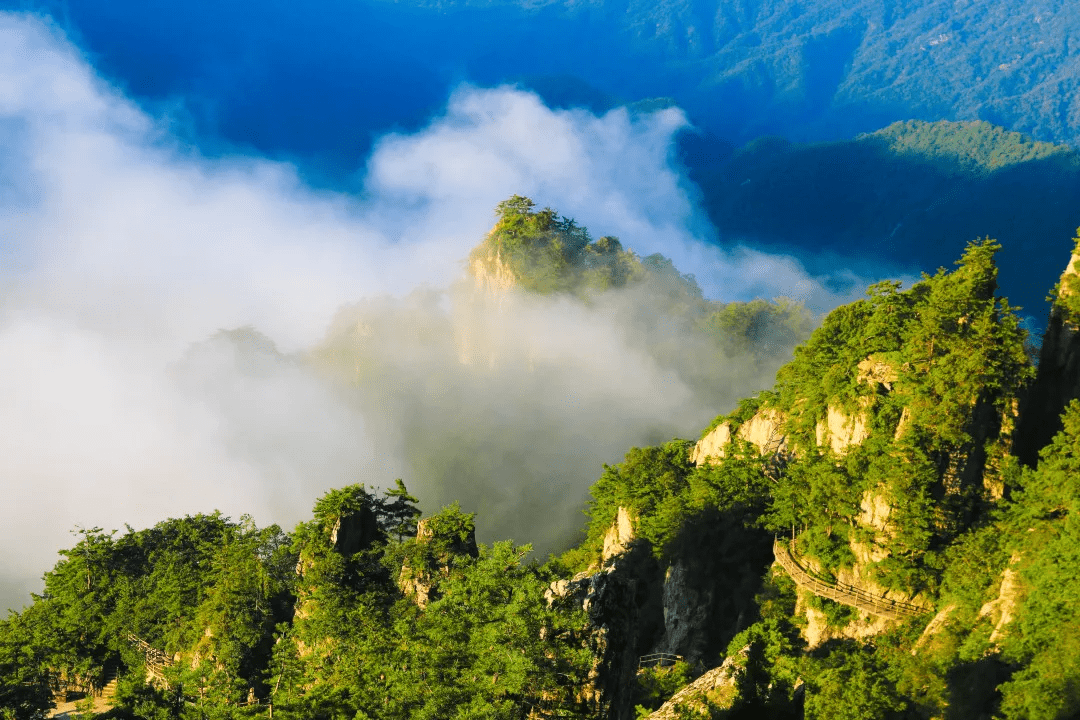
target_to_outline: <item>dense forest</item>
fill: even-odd
[[[265,155],[299,161],[307,178],[346,185],[378,136],[392,129],[421,127],[444,102],[451,87],[464,80],[487,87],[514,82],[540,93],[549,107],[584,107],[596,113],[649,98],[668,98],[687,111],[693,124],[739,145],[768,134],[799,141],[839,140],[905,119],[991,122],[1047,142],[1074,143],[1078,131],[1076,54],[1071,40],[1080,24],[1080,11],[1063,0],[961,2],[922,0],[903,3],[772,0],[724,2],[597,0],[419,0],[355,4],[324,1],[308,7],[281,5],[256,18],[239,2],[157,7],[133,2],[74,4],[51,0],[6,0],[1,7],[50,13],[93,58],[106,78],[152,109],[164,108],[184,96],[185,128],[208,154],[250,147]],[[245,63],[216,62],[238,45],[245,48]]]
[[[573,221],[517,195],[498,206],[496,226],[469,258],[478,293],[563,296],[587,304],[628,288],[650,286],[666,320],[695,328],[721,358],[753,359],[767,344],[797,345],[772,386],[715,419],[696,440],[681,439],[629,450],[621,463],[605,467],[592,488],[580,543],[543,561],[514,541],[476,542],[477,517],[453,503],[424,518],[402,479],[382,491],[356,484],[328,492],[315,503],[310,519],[287,531],[213,513],[169,519],[145,529],[80,528],[30,605],[0,622],[0,716],[31,719],[70,699],[86,714],[106,696],[102,718],[539,718],[548,717],[1065,718],[1080,711],[1080,588],[1076,574],[1080,409],[1080,381],[1061,376],[1074,365],[1078,309],[1075,267],[1062,278],[1040,360],[1008,302],[998,294],[995,240],[972,241],[952,271],[941,269],[904,290],[896,281],[873,284],[864,299],[836,309],[811,333],[807,313],[788,301],[720,305],[704,299],[694,282],[661,257],[640,258],[610,236],[595,240]],[[310,360],[343,373],[352,347],[330,343]],[[655,357],[682,373],[675,354],[660,346]]]

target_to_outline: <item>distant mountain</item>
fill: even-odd
[[[68,3],[57,0],[0,0],[0,8],[47,12],[70,34],[104,75],[142,103],[174,114],[206,153],[238,147],[296,160],[309,177],[332,185],[354,174],[375,137],[388,130],[417,129],[445,103],[449,89],[461,81],[490,85],[516,81],[539,92],[549,104],[602,110],[647,98],[666,96],[688,111],[695,124],[738,145],[769,133],[800,141],[848,138],[900,120],[985,120],[1047,141],[1077,143],[1080,111],[1076,93],[1080,63],[1071,39],[1080,29],[1080,9],[1061,0],[950,2],[943,0],[882,1],[704,0],[403,0],[357,3],[326,0],[302,5],[274,4],[255,16],[238,0],[184,3]]]
[[[914,0],[907,2],[812,0],[745,0],[738,2],[675,0],[657,3],[629,0],[412,0],[408,5],[425,7],[449,17],[459,12],[494,12],[515,6],[534,22],[540,41],[554,24],[616,28],[624,44],[625,76],[597,75],[593,51],[611,52],[610,41],[591,47],[551,47],[561,56],[576,56],[579,77],[604,91],[623,95],[649,83],[653,93],[673,96],[698,122],[729,139],[745,141],[762,134],[781,134],[800,139],[833,139],[868,131],[899,119],[985,120],[1047,140],[1075,143],[1080,129],[1080,104],[1075,93],[1080,79],[1080,55],[1071,39],[1080,28],[1080,7],[1058,0],[988,1]],[[649,68],[633,61],[659,56],[660,66]]]
[[[1002,242],[1001,285],[1011,300],[1040,321],[1045,316],[1044,293],[1060,273],[1059,259],[1080,220],[1080,156],[1067,146],[1038,142],[984,122],[935,122],[907,121],[845,141],[794,144],[777,137],[761,138],[736,149],[718,144],[687,145],[684,152],[693,179],[701,186],[706,212],[729,243],[742,237],[800,255],[808,263],[886,259],[924,269],[949,265],[967,242],[986,235]]]

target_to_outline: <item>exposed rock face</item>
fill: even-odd
[[[738,660],[743,658],[750,648],[744,648],[740,655],[726,658],[720,666],[710,670],[677,692],[657,710],[647,716],[647,720],[677,720],[685,716],[686,710],[704,717],[711,717],[710,711],[731,709],[738,696],[738,674],[740,669]]]
[[[868,412],[867,408],[873,401],[872,397],[862,398],[863,410],[851,416],[844,413],[842,409],[829,405],[827,409],[826,420],[818,422],[815,428],[815,436],[818,447],[822,447],[828,444],[832,451],[838,455],[842,455],[849,447],[861,444],[869,435],[867,419]]]
[[[518,278],[508,264],[503,261],[500,253],[497,251],[493,254],[474,258],[470,264],[470,270],[476,284],[477,289],[496,295],[501,295],[518,284]]]
[[[580,698],[596,708],[596,716],[608,720],[631,720],[634,716],[632,706],[634,679],[638,658],[636,650],[639,615],[637,600],[638,585],[636,579],[616,565],[594,574],[580,574],[571,579],[553,582],[545,594],[548,604],[567,604],[580,607],[587,612],[589,620],[589,633],[588,642],[597,661],[589,674],[588,682],[580,691]]]
[[[911,412],[909,408],[905,407],[902,411],[894,433],[894,441],[898,441],[903,435],[906,430],[910,427],[911,419]]]
[[[690,461],[699,466],[708,462],[708,458],[722,458],[724,454],[724,449],[731,441],[730,423],[723,422],[703,437],[695,446],[690,456]]]
[[[782,431],[785,415],[779,411],[771,408],[765,408],[741,425],[736,432],[736,437],[754,444],[763,454],[781,451],[786,447],[786,438]],[[691,454],[691,461],[698,465],[709,463],[711,458],[715,459],[724,457],[724,448],[731,442],[731,424],[726,422],[719,425],[698,442]]]
[[[333,550],[347,558],[367,548],[374,542],[383,538],[382,531],[379,529],[376,516],[370,507],[364,506],[358,511],[338,516],[331,527],[329,534],[322,542],[326,542]],[[311,597],[312,589],[309,583],[300,582],[297,589],[297,596],[294,608],[294,620],[303,620],[309,616],[316,601]],[[307,575],[314,562],[311,549],[301,549],[295,569],[296,574],[302,578]]]
[[[696,663],[704,652],[706,641],[704,629],[712,619],[713,600],[711,588],[701,586],[700,579],[696,582],[689,567],[680,560],[668,567],[665,575],[662,594],[664,627],[664,634],[656,648],[656,652],[665,652],[684,656],[691,663]]]
[[[808,622],[801,632],[811,650],[832,639],[864,639],[877,635],[895,625],[896,621],[859,609],[855,619],[840,627],[830,625],[827,616],[808,602],[812,593],[800,586],[797,591],[796,615],[804,615]],[[874,543],[862,543],[851,540],[849,544],[856,558],[855,564],[851,567],[840,568],[834,573],[837,583],[858,588],[877,597],[922,606],[928,610],[932,609],[932,602],[920,595],[911,596],[905,593],[887,589],[877,584],[870,575],[869,568],[872,564],[887,557],[888,553],[884,548]],[[867,524],[883,532],[888,532],[887,520],[889,509],[881,497],[868,493],[863,502],[863,513],[870,516],[871,523]],[[812,572],[821,573],[821,567],[814,558],[804,557],[799,560]]]
[[[879,356],[871,355],[857,365],[858,373],[857,378],[858,382],[870,384],[876,390],[879,385],[887,391],[892,390],[892,384],[898,380],[898,370],[890,363]]]
[[[827,405],[825,418],[815,425],[815,438],[817,447],[830,447],[835,454],[842,455],[848,448],[861,444],[869,435],[869,421],[876,394],[891,391],[899,378],[899,372],[895,366],[882,357],[872,355],[858,364],[858,382],[868,385],[873,394],[860,398],[861,409],[850,416],[839,406],[832,404]],[[787,415],[779,409],[764,407],[738,428],[734,436],[754,444],[762,454],[799,450],[789,447],[789,441],[784,431]],[[709,458],[718,459],[724,457],[725,448],[732,440],[731,422],[722,422],[696,444],[690,458],[697,466],[709,462]],[[898,438],[910,416],[906,408],[896,432]]]
[[[614,557],[627,551],[635,536],[633,519],[625,508],[619,506],[614,522],[605,535],[603,543],[602,556],[602,564]]]
[[[741,439],[745,440],[757,446],[762,453],[780,451],[786,446],[786,438],[781,430],[786,419],[785,415],[776,409],[766,408],[757,413],[739,428],[738,435]]]
[[[475,536],[475,529],[470,527],[464,537],[457,534],[439,535],[433,526],[431,518],[424,518],[418,522],[416,538],[418,543],[430,544],[437,539],[444,540],[447,544],[449,554],[465,555],[475,558],[479,556],[478,547]]]
[[[984,604],[979,612],[979,618],[988,617],[994,624],[994,628],[988,641],[994,646],[1004,635],[1008,625],[1013,619],[1020,594],[1021,587],[1015,566],[1021,557],[1015,553],[1010,559],[1009,565],[1003,572],[997,598]]]
[[[888,534],[889,530],[888,522],[892,509],[885,496],[878,492],[867,491],[863,496],[860,502],[860,513],[857,519],[859,523],[865,527],[872,528],[879,533]]]
[[[1046,446],[1061,428],[1060,414],[1072,399],[1080,398],[1080,336],[1076,317],[1072,317],[1062,302],[1056,302],[1052,308],[1040,352],[1037,376],[1023,405],[1017,430],[1016,451],[1022,462],[1032,467],[1037,463],[1039,450]],[[1062,300],[1071,296],[1068,280],[1080,274],[1080,255],[1074,253],[1061,279],[1058,299]]]
[[[416,540],[426,559],[417,567],[412,567],[407,563],[403,565],[398,580],[398,585],[404,595],[422,608],[438,597],[438,582],[449,575],[452,556],[464,556],[476,558],[480,555],[475,536],[475,528],[470,525],[464,535],[454,532],[440,534],[433,525],[433,518],[424,518],[418,522]],[[434,550],[433,545],[438,545],[438,550]]]
[[[924,630],[912,648],[911,653],[913,656],[917,655],[920,649],[924,646],[945,627],[946,622],[951,614],[958,607],[954,604],[949,604],[937,613]]]
[[[796,614],[804,614],[808,622],[802,630],[808,649],[812,650],[833,639],[852,639],[863,640],[879,634],[887,630],[895,624],[893,621],[859,610],[857,618],[842,627],[831,626],[824,612],[809,605],[807,601],[809,593],[800,588],[797,592]]]
[[[381,533],[378,527],[376,516],[372,510],[365,506],[359,511],[338,517],[331,530],[330,537],[330,543],[336,551],[346,556],[350,556],[368,547],[379,538]]]

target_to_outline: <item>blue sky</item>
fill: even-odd
[[[642,56],[640,67],[627,67],[626,42],[605,24],[562,20],[552,11],[528,18],[513,10],[463,11],[444,13],[406,9],[394,3],[325,0],[315,3],[266,2],[261,4],[198,1],[192,2],[84,2],[30,4],[49,14],[86,53],[97,70],[152,112],[172,115],[177,131],[209,154],[237,149],[295,161],[311,182],[341,186],[347,183],[379,134],[392,130],[416,130],[444,104],[452,89],[464,81],[486,85],[521,79],[547,90],[548,100],[604,110],[617,100],[637,100],[675,83],[673,75],[659,82],[660,64]]]
[[[688,122],[677,107],[644,112],[551,109],[534,93],[467,84],[458,68],[443,68],[410,122],[369,123],[346,171],[312,182],[359,110],[344,112],[363,76],[385,81],[369,68],[305,80],[336,49],[316,45],[304,64],[259,45],[235,64],[214,53],[245,45],[219,26],[192,20],[207,44],[180,42],[182,23],[169,24],[170,41],[138,32],[122,64],[81,30],[39,17],[0,14],[0,223],[0,429],[0,485],[9,501],[0,507],[0,543],[28,548],[0,562],[0,602],[26,596],[75,526],[144,526],[169,516],[217,510],[291,527],[323,490],[358,480],[379,486],[403,476],[417,495],[430,498],[442,480],[416,468],[436,468],[462,417],[499,421],[490,458],[484,459],[490,532],[554,549],[577,525],[576,508],[604,462],[617,462],[627,448],[678,435],[693,437],[721,408],[703,407],[688,388],[649,358],[618,323],[619,308],[541,301],[508,311],[454,303],[468,253],[489,230],[495,205],[513,193],[525,194],[642,253],[664,252],[715,297],[796,296],[823,310],[847,299],[865,283],[841,267],[833,278],[814,277],[789,256],[715,245],[680,171],[670,163],[674,137]],[[357,307],[388,328],[389,404],[371,414],[286,360],[254,377],[240,370],[227,348],[190,355],[219,329],[253,326],[288,354],[307,350]],[[402,409],[416,406],[428,417],[457,419],[428,427],[429,457],[418,459]],[[768,383],[752,368],[733,368],[729,393],[733,400]],[[476,371],[458,361],[486,345],[514,361]],[[530,467],[529,496],[503,480]],[[543,374],[517,372],[536,361],[546,368]],[[411,329],[431,326],[438,342]],[[268,55],[288,67],[260,65]],[[534,441],[555,432],[554,445]]]

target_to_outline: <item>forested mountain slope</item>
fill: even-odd
[[[1042,140],[1075,144],[1080,123],[1077,97],[1078,55],[1074,39],[1080,26],[1080,10],[1064,0],[880,2],[876,0],[745,0],[738,2],[675,0],[415,0],[375,3],[320,2],[312,6],[277,5],[254,17],[242,2],[192,3],[177,7],[126,2],[69,4],[53,0],[9,0],[0,7],[48,12],[72,33],[107,78],[153,108],[168,108],[179,98],[202,151],[213,155],[230,146],[297,160],[306,176],[340,184],[355,173],[375,138],[390,130],[419,127],[444,104],[451,88],[463,80],[484,85],[519,82],[540,92],[552,107],[580,106],[599,111],[649,98],[669,98],[688,111],[693,123],[736,145],[773,133],[796,141],[845,139],[902,120],[986,120]],[[243,47],[245,62],[226,61]]]
[[[848,263],[891,261],[900,266],[935,267],[949,264],[972,238],[995,237],[1003,246],[999,260],[1001,286],[1009,297],[1040,325],[1045,317],[1044,297],[1060,271],[1060,238],[1070,236],[1076,225],[1074,208],[1080,205],[1080,158],[1070,147],[1036,141],[985,122],[905,121],[844,141],[797,144],[776,137],[759,139],[738,148],[685,142],[691,176],[701,188],[703,207],[727,243],[742,239],[796,254],[811,267],[827,266],[840,256]]]
[[[1048,140],[1075,143],[1080,120],[1075,91],[1080,60],[1072,39],[1080,25],[1080,10],[1062,0],[1026,0],[1022,3],[925,0],[905,3],[763,0],[734,3],[675,1],[656,3],[629,0],[580,2],[499,0],[414,0],[411,4],[445,13],[516,7],[540,24],[615,25],[624,37],[630,56],[660,53],[665,71],[675,76],[662,87],[654,80],[652,94],[672,96],[699,122],[727,139],[744,141],[763,134],[780,134],[801,139],[846,137],[902,119],[986,120]],[[588,61],[579,62],[581,78],[608,92],[626,95],[625,80],[591,75]]]
[[[0,624],[0,709],[14,717],[39,717],[60,688],[78,691],[119,676],[112,717],[162,718],[636,718],[1064,718],[1080,712],[1080,586],[1076,581],[1080,414],[1074,357],[1078,334],[1076,254],[1055,292],[1054,316],[1039,364],[1011,305],[997,291],[996,241],[971,242],[953,271],[942,269],[909,287],[880,282],[861,300],[831,312],[776,375],[776,384],[716,418],[698,438],[632,449],[593,484],[583,542],[541,566],[514,542],[477,543],[476,518],[453,503],[424,519],[403,482],[382,493],[354,484],[319,498],[311,518],[288,533],[214,515],[190,516],[118,535],[92,527],[46,576],[44,593]],[[472,290],[498,305],[520,294],[586,304],[654,282],[652,296],[668,321],[699,328],[723,357],[753,359],[762,339],[724,317],[763,316],[766,326],[798,332],[800,314],[783,305],[719,306],[700,298],[692,281],[657,258],[639,258],[610,237],[596,240],[570,220],[515,196],[499,206],[497,225],[471,256]],[[351,312],[315,358],[333,372],[364,374],[380,359],[364,352],[378,335]],[[509,360],[463,337],[461,363],[489,369]],[[683,371],[662,346],[655,358]]]

